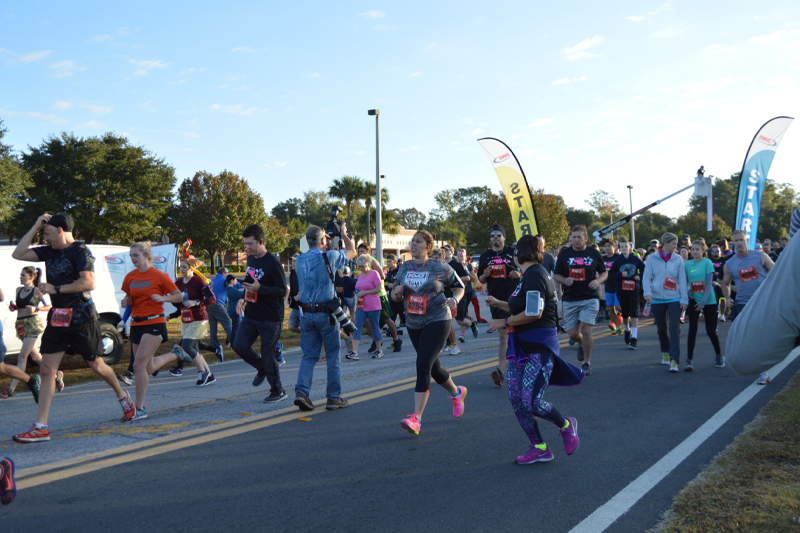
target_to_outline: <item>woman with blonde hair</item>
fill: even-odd
[[[356,303],[355,322],[356,330],[353,334],[353,350],[345,356],[350,360],[359,360],[358,350],[365,321],[368,319],[370,323],[376,326],[380,323],[380,314],[383,306],[380,297],[382,282],[379,273],[371,268],[371,256],[362,253],[357,259],[357,265],[360,271],[356,284]],[[381,330],[377,327],[372,327],[371,332],[376,348],[372,358],[382,358],[384,355],[381,349],[382,339]]]

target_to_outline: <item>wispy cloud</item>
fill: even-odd
[[[768,35],[751,37],[748,42],[761,46],[773,46],[778,44],[785,37],[800,34],[800,30],[778,30]]]
[[[378,24],[372,28],[378,31],[382,31],[386,32],[393,31],[398,27],[396,25]]]
[[[578,78],[570,78],[568,77],[555,80],[550,84],[554,85],[564,85],[572,83],[577,83],[585,81],[587,78],[586,76],[582,76]]]
[[[76,130],[87,129],[101,129],[105,128],[105,124],[98,121],[93,120],[83,123],[76,126]]]
[[[236,47],[232,49],[231,48],[231,52],[252,53],[256,52],[257,50],[249,46],[239,46],[241,47]]]
[[[553,119],[540,119],[536,120],[530,124],[529,123],[529,127],[539,127],[543,126],[552,125],[553,121]]]
[[[103,35],[95,35],[87,41],[86,40],[87,44],[96,44],[108,41],[113,40],[113,36],[106,34]]]
[[[73,104],[69,102],[63,101],[57,101],[51,106],[53,110],[54,109],[58,111],[64,111],[68,110],[73,107]]]
[[[473,135],[479,135],[485,133],[484,129],[478,128],[470,132]]]
[[[285,167],[289,164],[288,161],[275,161],[277,162],[266,164],[264,164],[263,167],[270,168],[276,168]]]
[[[713,44],[703,49],[704,52],[718,56],[731,56],[737,47],[734,45],[723,47],[719,44]]]
[[[720,92],[726,89],[735,83],[734,78],[730,76],[720,80],[707,80],[683,85],[687,92],[683,96],[690,98],[696,98]]]
[[[267,108],[261,109],[257,107],[246,107],[240,104],[228,106],[218,104],[214,104],[209,107],[210,110],[238,116],[251,116],[258,112],[265,112],[269,110]]]
[[[582,41],[574,46],[563,49],[565,55],[565,59],[572,60],[587,58],[600,57],[599,55],[588,51],[595,46],[604,42],[604,38],[598,35]]]
[[[72,76],[75,72],[79,71],[86,70],[86,67],[78,67],[73,61],[69,60],[65,60],[51,65],[48,67],[54,71],[53,77],[58,78],[62,78]]]
[[[423,75],[423,72],[421,71],[417,72],[415,72],[410,75],[410,77],[418,77]]]
[[[161,60],[136,60],[130,59],[129,62],[137,68],[133,75],[139,76],[143,76],[148,74],[150,70],[158,69],[162,69],[167,67],[172,63],[165,62]]]
[[[671,9],[671,2],[667,2],[654,10],[643,15],[635,16],[631,16],[625,17],[629,20],[635,22],[639,22],[647,18],[658,14]]]
[[[147,100],[149,101],[143,102],[144,103],[138,105],[139,108],[143,109],[146,113],[151,114],[155,113],[159,110],[152,105],[154,101],[150,100]]]
[[[22,118],[39,120],[52,121],[58,119],[57,115],[53,114],[47,114],[39,112],[25,112],[15,111],[0,109],[0,114],[6,116],[18,117]]]
[[[676,37],[681,35],[685,32],[686,22],[668,22],[661,30],[657,31],[650,36],[656,38],[669,38]]]
[[[311,73],[303,75],[308,78],[319,78],[322,76],[318,73]]]
[[[30,63],[39,61],[49,56],[53,52],[49,50],[38,51],[25,54],[19,54],[7,49],[0,48],[0,57],[4,57],[9,63]]]
[[[372,19],[384,18],[385,17],[385,13],[384,11],[376,10],[370,10],[363,13],[360,13],[360,16],[363,16]]]

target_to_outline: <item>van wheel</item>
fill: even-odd
[[[102,356],[107,365],[117,364],[122,357],[124,350],[124,340],[114,325],[101,321],[99,324],[101,334]]]

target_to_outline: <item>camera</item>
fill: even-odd
[[[353,334],[356,330],[355,325],[351,322],[349,318],[343,311],[338,298],[335,298],[327,303],[325,307],[333,318],[339,322],[342,331],[349,335]]]
[[[343,210],[340,206],[334,205],[331,210],[330,215],[330,220],[326,226],[326,233],[331,237],[341,237],[340,232],[335,223],[338,216]]]

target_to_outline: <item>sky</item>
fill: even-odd
[[[87,137],[114,131],[174,166],[179,182],[198,171],[238,173],[263,197],[266,210],[309,189],[327,190],[333,179],[347,174],[375,180],[376,122],[366,111],[380,109],[380,162],[392,208],[415,208],[427,212],[436,206],[433,194],[444,189],[486,185],[500,191],[499,182],[477,138],[489,136],[505,141],[516,154],[531,186],[563,197],[568,206],[584,208],[591,192],[602,188],[629,209],[628,185],[632,185],[634,210],[691,184],[697,167],[704,164],[707,174],[725,178],[740,170],[748,146],[762,123],[779,115],[797,116],[800,99],[800,3],[780,0],[773,2],[502,2],[235,2],[49,2],[0,0],[0,115],[9,131],[4,140],[20,152],[64,131]],[[800,188],[800,123],[787,131],[768,177]],[[690,190],[654,209],[675,218],[686,212]]]

